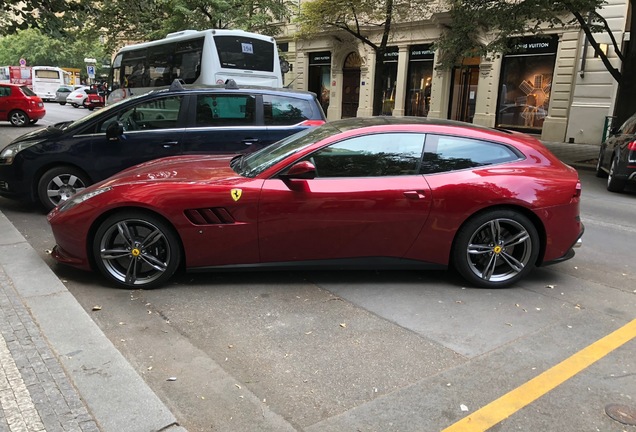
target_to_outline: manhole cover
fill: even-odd
[[[614,420],[624,424],[629,425],[636,426],[636,408],[624,405],[614,404],[610,404],[605,407],[606,414]]]

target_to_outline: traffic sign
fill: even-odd
[[[26,66],[26,60],[24,58],[20,58],[19,63],[20,66]]]
[[[87,66],[87,72],[88,76],[90,79],[94,79],[95,77],[95,66]]]

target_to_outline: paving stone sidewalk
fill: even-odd
[[[0,269],[0,431],[17,432],[62,431],[85,432],[100,431],[95,421],[80,398],[78,392],[72,385],[31,316],[22,302],[2,267]]]

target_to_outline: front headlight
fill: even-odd
[[[8,165],[12,164],[14,159],[17,154],[23,150],[32,146],[38,144],[43,141],[23,141],[14,144],[10,144],[3,149],[0,153],[0,164]]]
[[[74,195],[69,199],[63,202],[58,208],[60,213],[64,212],[72,208],[78,204],[82,203],[92,198],[105,192],[110,191],[113,187],[108,186],[103,188],[99,188],[86,193],[82,192]]]

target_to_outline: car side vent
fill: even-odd
[[[195,225],[208,225],[229,224],[233,224],[235,221],[229,212],[224,208],[203,208],[201,209],[188,209],[184,212],[187,218]]]

